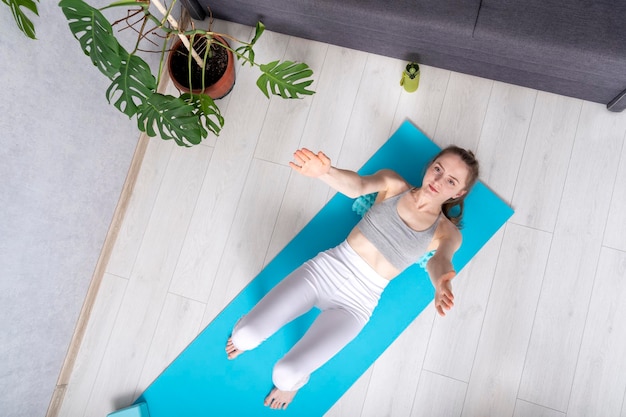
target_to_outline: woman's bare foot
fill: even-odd
[[[269,407],[273,409],[286,409],[296,395],[297,391],[282,391],[275,387],[274,387],[265,399],[264,404]]]
[[[227,344],[225,349],[229,360],[232,360],[239,356],[240,354],[244,352],[244,351],[237,349],[234,345],[232,341],[232,337],[228,339]]]

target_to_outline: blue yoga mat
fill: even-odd
[[[314,310],[289,324],[256,349],[245,353],[232,362],[227,359],[224,348],[235,322],[249,310],[273,287],[299,265],[322,251],[342,242],[360,218],[352,209],[353,200],[337,193],[304,228],[213,321],[146,390],[135,404],[146,403],[151,417],[252,417],[275,416],[321,417],[336,402],[433,299],[434,290],[426,272],[415,264],[388,285],[371,319],[359,336],[326,364],[312,375],[308,384],[303,387],[287,410],[277,411],[263,406],[263,400],[272,387],[271,377],[272,367],[304,333],[319,312]],[[420,186],[425,166],[440,149],[409,122],[405,122],[360,170],[360,174],[370,174],[382,168],[392,168],[414,185]],[[452,261],[459,272],[514,212],[483,184],[479,182],[468,195],[462,230],[464,242]]]

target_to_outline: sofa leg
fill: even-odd
[[[626,89],[619,94],[612,100],[607,105],[607,109],[614,112],[620,112],[626,109]]]
[[[197,0],[181,0],[183,6],[189,13],[192,18],[196,20],[204,20],[206,16],[206,12],[200,5]]]

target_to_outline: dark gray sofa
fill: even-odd
[[[216,18],[251,25],[260,19],[269,30],[365,51],[451,70],[605,104],[612,111],[622,111],[626,106],[626,0],[335,0],[182,0],[194,18],[200,18],[209,5]]]

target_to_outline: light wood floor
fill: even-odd
[[[457,307],[445,318],[438,318],[430,306],[328,413],[328,417],[434,416],[519,417],[625,417],[626,365],[626,214],[626,113],[613,114],[600,105],[424,66],[418,93],[404,93],[397,82],[405,62],[266,32],[256,54],[262,62],[279,57],[306,61],[315,69],[315,97],[297,101],[268,100],[254,87],[258,71],[239,67],[236,89],[220,103],[227,124],[221,136],[189,150],[158,139],[151,140],[93,310],[60,411],[61,417],[100,416],[129,404],[308,221],[333,194],[322,183],[296,176],[288,166],[292,151],[300,146],[324,150],[338,167],[358,169],[405,119],[413,122],[441,147],[453,143],[475,150],[482,164],[481,178],[517,212],[455,280]],[[251,35],[250,28],[219,22],[245,38]]]

